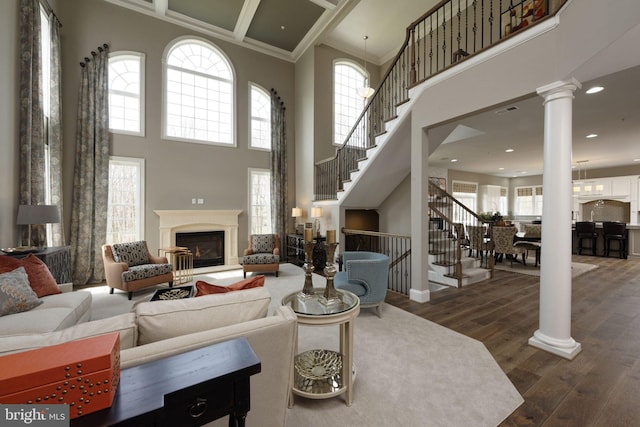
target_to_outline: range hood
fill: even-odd
[[[614,200],[616,201],[630,203],[630,195],[607,195],[605,196],[601,195],[579,196],[575,196],[577,200],[581,203],[586,203],[595,201],[600,200]]]

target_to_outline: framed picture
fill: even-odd
[[[446,191],[446,178],[438,177],[430,177],[429,180],[443,190]],[[433,192],[431,190],[429,196],[434,196]]]

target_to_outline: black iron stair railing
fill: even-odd
[[[469,268],[477,268],[474,260],[480,260],[480,267],[489,270],[492,277],[493,273],[493,255],[492,244],[488,236],[492,222],[486,221],[436,184],[436,183],[429,181],[429,252],[433,265],[444,270],[443,276],[455,279],[458,287],[462,287],[462,283],[466,275],[463,263],[465,259]],[[430,276],[430,280],[437,281]]]
[[[397,117],[397,107],[409,100],[409,89],[435,75],[511,37],[527,27],[534,25],[555,14],[567,0],[446,0],[439,3],[410,25],[406,30],[405,39],[398,53],[342,145],[337,149],[334,157],[315,163],[315,200],[336,200],[338,192],[343,190],[343,182],[349,180],[352,172],[359,169],[358,163],[365,158],[367,150],[375,146],[377,137],[385,133],[385,123]]]

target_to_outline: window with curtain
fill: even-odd
[[[111,156],[109,162],[109,183],[107,217],[107,230],[106,243],[109,244],[135,241],[144,239],[144,164],[144,159],[119,157]]]
[[[365,72],[360,66],[353,62],[343,60],[334,62],[334,144],[338,145],[342,145],[356,122],[366,104],[367,100],[359,95],[357,91],[368,84],[368,78]]]
[[[112,52],[109,57],[109,126],[111,132],[144,136],[144,76],[145,54],[136,52]]]
[[[41,4],[40,6],[40,19],[41,23],[40,30],[40,43],[41,65],[42,70],[40,83],[42,90],[42,105],[43,109],[45,140],[48,141],[49,125],[51,114],[51,54],[52,50],[51,41],[51,28],[53,16],[49,14]],[[51,159],[51,147],[46,141],[44,147],[44,176],[45,204],[52,204]],[[47,246],[54,246],[53,237],[53,224],[46,224]]]
[[[254,169],[252,167],[249,171],[249,226],[250,234],[261,234],[272,233],[271,208],[271,174],[269,170],[261,169]]]
[[[230,62],[223,53],[212,44],[200,39],[188,38],[172,43],[167,50],[165,61],[165,84],[163,137],[182,141],[235,146],[234,117],[234,76]]]
[[[542,215],[542,207],[543,203],[542,190],[542,186],[531,186],[527,187],[515,187],[514,212],[517,215],[521,215],[538,216]]]
[[[250,121],[250,148],[256,149],[267,150],[271,150],[271,100],[269,92],[256,84],[250,83],[250,110],[251,114]]]
[[[452,196],[474,213],[477,211],[478,195],[478,183],[459,181],[452,181]],[[453,222],[462,222],[466,216],[465,213],[457,209],[454,209],[453,214]]]

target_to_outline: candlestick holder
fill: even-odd
[[[323,304],[328,305],[335,304],[342,301],[340,295],[334,286],[334,278],[336,271],[334,264],[334,255],[338,243],[326,243],[325,241],[324,246],[327,256],[327,260],[326,265],[323,271],[327,281],[323,294],[318,300]]]
[[[315,243],[313,240],[309,241],[305,240],[304,245],[305,261],[302,267],[305,272],[305,279],[303,288],[298,294],[298,298],[306,299],[314,295],[314,292],[312,280],[312,274],[315,269],[312,262],[312,256],[313,250]]]

